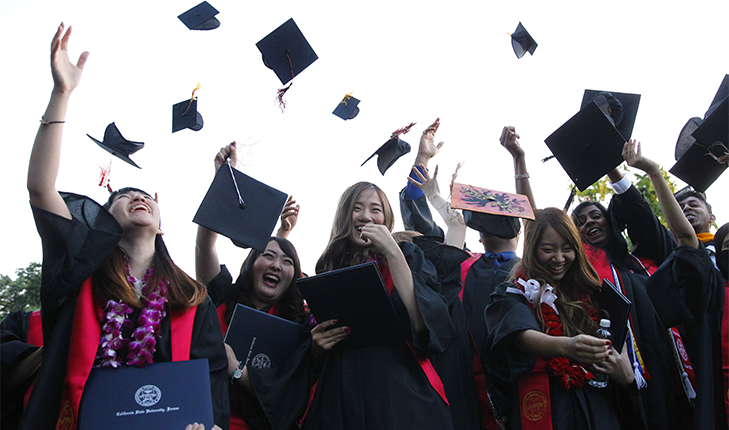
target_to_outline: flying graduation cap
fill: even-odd
[[[631,138],[636,118],[641,96],[637,94],[613,92],[594,90],[585,90],[580,108],[583,108],[593,100],[614,125],[623,137],[625,143]]]
[[[675,153],[677,160],[676,164],[671,168],[670,172],[690,185],[698,191],[703,192],[727,169],[729,161],[729,74],[725,76],[703,120],[697,117],[691,118],[683,128],[679,136]]]
[[[520,21],[516,30],[511,35],[511,40],[513,49],[518,59],[522,58],[528,51],[532,56],[538,45],[524,27]]]
[[[211,5],[206,1],[203,2],[178,16],[179,19],[191,30],[211,30],[219,27],[221,22],[215,17],[219,12]]]
[[[197,110],[197,98],[195,97],[195,93],[200,87],[199,83],[192,92],[191,98],[174,105],[173,104],[172,133],[188,128],[194,131],[198,131],[203,128],[204,122],[201,114]]]
[[[393,132],[389,140],[384,144],[367,159],[362,163],[361,167],[377,154],[378,158],[377,161],[378,169],[384,177],[385,172],[402,156],[410,152],[411,146],[406,142],[400,139],[399,136],[408,132],[416,123],[411,123],[411,124]]]
[[[264,251],[287,199],[287,194],[277,190],[244,174],[226,163],[220,167],[193,220],[197,224],[230,238],[236,246],[246,248],[253,248],[259,251]]]
[[[338,105],[332,113],[338,117],[346,121],[346,120],[355,118],[359,112],[358,104],[361,101],[351,96],[351,94],[347,94]]]
[[[141,168],[133,161],[128,157],[144,147],[144,143],[130,141],[124,138],[119,131],[114,122],[112,122],[106,127],[103,140],[102,142],[87,134],[87,136],[101,147],[113,155],[137,168]]]
[[[273,70],[283,85],[285,85],[315,61],[318,57],[292,18],[291,18],[258,42],[256,45],[262,55],[264,65]],[[282,109],[286,107],[282,97],[291,85],[279,90],[278,99]]]

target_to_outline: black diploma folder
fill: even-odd
[[[284,363],[293,352],[300,345],[305,326],[290,321],[246,306],[238,303],[231,318],[225,338],[225,342],[232,347],[238,359],[246,365],[257,368],[274,368]]]
[[[189,424],[197,422],[211,429],[214,423],[208,363],[207,358],[187,361],[169,362],[148,364],[141,368],[123,365],[118,368],[105,367],[92,369],[84,389],[79,410],[78,430],[175,429],[183,429]]]
[[[395,343],[403,338],[398,318],[375,261],[328,272],[313,277],[297,279],[297,284],[318,323],[333,319],[338,319],[337,326],[348,326],[352,332],[333,348],[338,349],[351,349],[377,345],[389,345]]]
[[[623,344],[625,343],[628,331],[628,323],[632,302],[626,297],[610,282],[604,278],[599,298],[601,311],[602,310],[608,313],[608,317],[611,321],[611,326],[610,330],[613,337],[612,345],[618,353],[622,353]]]

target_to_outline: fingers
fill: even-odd
[[[437,179],[438,171],[439,166],[437,165],[436,165],[432,179],[434,182]]]
[[[88,51],[84,51],[80,56],[78,61],[76,65],[78,68],[83,70],[84,67],[87,60],[89,56],[90,55]]]
[[[439,127],[440,123],[440,119],[438,117],[434,122],[423,131],[423,134],[432,133],[434,134],[437,130]]]
[[[55,51],[60,45],[60,39],[62,34],[65,27],[65,24],[62,22],[58,27],[51,44],[52,51]]]

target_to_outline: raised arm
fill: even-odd
[[[514,126],[504,126],[500,140],[501,144],[513,157],[515,179],[516,193],[527,196],[534,211],[537,207],[530,184],[528,173],[525,160],[525,153],[518,141],[520,137],[515,131]]]
[[[37,207],[70,219],[71,215],[66,205],[57,190],[55,185],[59,168],[63,126],[65,119],[68,103],[72,92],[80,81],[83,69],[89,53],[84,51],[80,56],[76,66],[71,63],[68,56],[68,43],[73,27],[68,27],[64,34],[65,25],[61,22],[54,36],[51,46],[51,67],[54,85],[48,106],[41,120],[31,154],[29,165],[27,184],[31,204]]]
[[[634,138],[625,143],[622,154],[627,163],[631,166],[646,172],[649,176],[654,188],[666,221],[676,240],[679,246],[690,246],[696,248],[699,246],[699,242],[691,225],[684,215],[678,203],[675,199],[661,173],[660,169],[656,163],[643,156],[641,151],[640,144]]]
[[[275,236],[283,238],[287,238],[290,233],[296,225],[300,208],[293,196],[289,196],[280,216],[280,225]]]
[[[220,272],[219,258],[217,252],[216,245],[218,234],[202,226],[198,226],[196,241],[195,256],[196,279],[203,284],[207,284],[214,279],[216,275]],[[214,163],[216,172],[224,163],[230,163],[231,167],[235,167],[237,162],[237,154],[236,141],[224,147],[215,156]]]

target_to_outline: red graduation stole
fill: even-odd
[[[30,316],[27,337],[27,343],[40,348],[43,344],[43,340],[42,323],[40,311],[38,310],[32,312]],[[28,401],[35,385],[35,379],[29,387],[24,395],[24,407],[27,406]]]
[[[94,304],[93,289],[93,277],[89,277],[82,285],[77,298],[72,331],[60,412],[56,426],[56,430],[76,430],[77,424],[79,407],[85,384],[91,371],[96,355],[101,334],[101,320],[103,316],[103,308]],[[180,361],[189,360],[193,325],[197,307],[194,307],[186,311],[178,312],[171,312],[171,331],[172,361]]]
[[[444,388],[443,384],[432,363],[428,357],[424,356],[421,352],[416,349],[410,340],[406,340],[407,345],[423,370],[430,384],[439,395],[445,403],[449,405]],[[385,282],[385,285],[389,294],[392,294],[394,286],[388,264],[378,264],[382,277]]]
[[[519,377],[518,382],[519,403],[521,422],[521,426],[523,430],[552,430],[551,405],[549,383],[549,377],[545,369],[546,363],[542,357],[536,357],[535,365],[530,371]]]
[[[471,255],[470,257],[461,263],[461,274],[462,288],[459,294],[459,298],[462,302],[463,298],[463,294],[465,287],[465,282],[468,272],[473,264],[480,258],[484,255],[481,253],[470,253]]]

